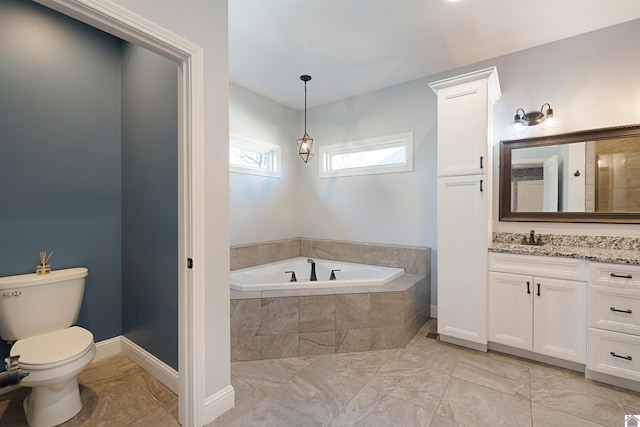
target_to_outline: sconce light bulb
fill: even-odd
[[[552,110],[548,110],[551,112],[546,115],[545,119],[542,123],[543,128],[548,129],[555,129],[558,127],[559,123],[559,119],[556,114],[554,114]]]
[[[523,131],[524,127],[524,125],[519,121],[514,121],[512,126],[512,130],[515,134],[519,134]]]

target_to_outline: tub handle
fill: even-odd
[[[329,280],[337,280],[335,274],[336,271],[342,271],[339,269],[333,269],[335,270],[331,270],[331,272]]]
[[[291,274],[290,282],[296,282],[297,280],[296,276],[295,271],[285,271],[285,274]]]
[[[17,290],[16,291],[8,292],[3,293],[2,295],[5,297],[7,297],[16,296],[16,297],[21,295],[21,291]]]

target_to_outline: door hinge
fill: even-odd
[[[192,258],[187,258],[187,268],[192,269],[193,267],[193,262]]]

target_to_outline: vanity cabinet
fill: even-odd
[[[491,205],[490,166],[489,155],[492,109],[492,104],[501,96],[496,69],[494,67],[430,83],[438,98],[437,125],[438,187],[438,250],[437,254],[438,278],[438,330],[442,340],[485,350],[487,342],[486,319],[487,263],[486,252],[490,239]]]
[[[589,354],[587,366],[589,370],[636,381],[640,380],[640,266],[632,265],[622,265],[599,263],[591,263],[590,270],[590,286],[589,297],[590,301],[589,328]]]
[[[566,258],[489,253],[488,313],[488,341],[556,358],[584,364],[586,360],[586,297],[587,293],[585,261]]]

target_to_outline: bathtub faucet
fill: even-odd
[[[315,261],[312,259],[308,258],[307,261],[307,262],[311,264],[311,270],[310,281],[317,281],[316,271],[315,267]]]

